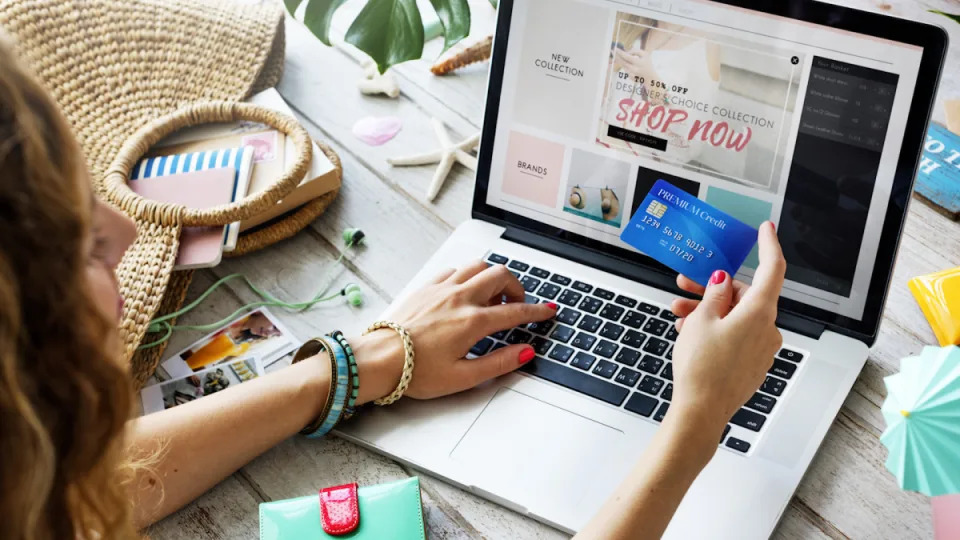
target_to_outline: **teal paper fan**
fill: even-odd
[[[920,356],[902,359],[900,373],[884,378],[888,394],[882,409],[887,428],[880,439],[889,451],[886,467],[898,479],[901,489],[919,492],[929,496],[936,496],[960,493],[960,347],[951,346],[943,348],[925,347]]]

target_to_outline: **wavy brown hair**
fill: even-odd
[[[7,540],[117,538],[135,537],[125,485],[128,476],[120,465],[124,448],[123,431],[131,410],[133,396],[127,370],[120,364],[111,334],[117,330],[95,307],[85,280],[93,198],[81,151],[60,111],[31,73],[20,63],[7,42],[0,43],[0,538]]]

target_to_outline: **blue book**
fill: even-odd
[[[960,136],[951,132],[945,126],[931,122],[928,132],[914,190],[915,195],[938,211],[954,220],[960,219]]]

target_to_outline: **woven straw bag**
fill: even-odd
[[[278,3],[268,0],[0,0],[0,26],[16,40],[19,54],[29,63],[59,104],[83,148],[97,193],[136,220],[139,235],[116,272],[126,304],[120,330],[126,359],[131,361],[134,380],[138,388],[153,374],[164,348],[160,347],[138,351],[151,319],[159,314],[172,312],[181,306],[193,272],[172,272],[182,227],[222,225],[249,218],[270,207],[295,188],[309,167],[311,152],[309,134],[293,119],[258,106],[238,103],[250,95],[277,84],[282,73],[284,54],[283,9]],[[264,123],[289,135],[298,149],[297,160],[271,188],[230,205],[198,210],[141,199],[125,184],[134,164],[162,137],[185,126],[240,119]],[[246,253],[293,235],[324,211],[337,194],[333,192],[311,202],[279,222],[240,237],[234,256]],[[327,146],[320,146],[340,172],[339,160]]]

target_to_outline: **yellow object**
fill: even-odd
[[[905,410],[901,410],[900,413],[904,418],[908,418],[910,415],[910,411]]]
[[[947,125],[948,129],[955,134],[960,135],[960,99],[956,100],[949,100],[945,102]]]
[[[216,363],[227,358],[242,355],[250,348],[250,343],[235,344],[227,333],[223,332],[191,355],[186,359],[187,363],[192,370],[196,371],[208,365]]]
[[[931,326],[940,346],[960,345],[960,267],[914,278],[909,281],[908,285],[915,298]]]

